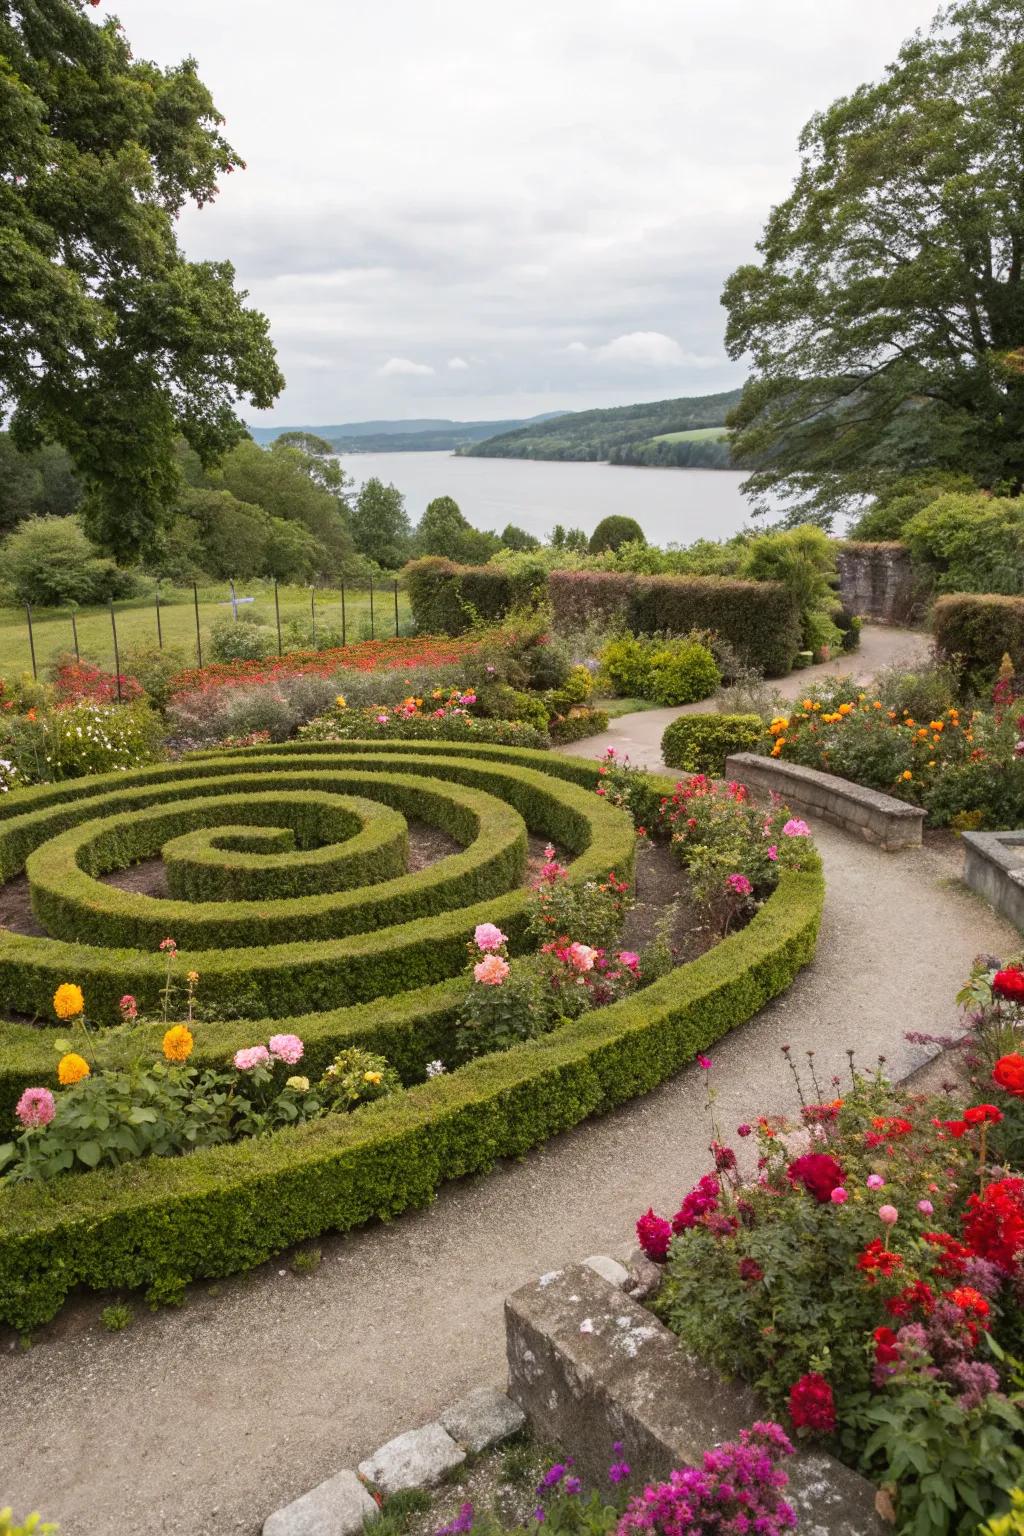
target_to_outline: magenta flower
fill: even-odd
[[[136,1019],[138,1012],[138,1007],[136,998],[130,994],[124,994],[119,1001],[119,1009],[123,1019],[127,1022],[131,1022]]]
[[[268,1049],[261,1044],[253,1047],[240,1049],[233,1057],[233,1064],[239,1071],[249,1071],[261,1066],[269,1065],[271,1058]]]
[[[495,951],[507,942],[507,937],[495,924],[488,922],[477,925],[474,934],[474,941],[478,949],[484,952]]]
[[[641,1248],[647,1257],[657,1263],[662,1263],[666,1259],[672,1236],[672,1228],[669,1222],[655,1213],[650,1207],[647,1212],[639,1218],[636,1224],[637,1239]]]
[[[740,897],[750,896],[753,888],[749,879],[744,874],[736,872],[728,875],[725,882],[728,889]]]
[[[617,958],[619,963],[628,970],[635,972],[639,970],[639,956],[636,952],[628,951],[623,951],[618,953]]]
[[[772,844],[766,849],[767,856],[769,860],[775,862],[778,858],[778,850],[776,844]]]
[[[934,1211],[934,1207],[932,1201],[923,1199],[918,1202],[917,1208],[922,1214],[930,1216]]]
[[[871,1173],[866,1180],[866,1184],[869,1189],[876,1190],[884,1187],[885,1182],[882,1176],[876,1173]]]
[[[711,1059],[699,1052],[696,1058],[698,1066],[705,1071],[710,1070],[712,1063]]]
[[[840,1204],[846,1203],[848,1198],[847,1191],[841,1185],[833,1188],[830,1195],[831,1203]]]
[[[808,824],[800,818],[790,818],[782,828],[783,835],[789,837],[809,837],[811,834],[811,830]]]
[[[302,1040],[294,1034],[280,1034],[269,1037],[269,1050],[271,1055],[280,1061],[288,1065],[295,1065],[300,1061],[304,1053],[304,1046]]]
[[[53,1120],[55,1113],[55,1100],[51,1091],[44,1087],[28,1087],[21,1095],[15,1108],[15,1114],[19,1122],[28,1129],[38,1128],[47,1125]]]

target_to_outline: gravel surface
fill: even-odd
[[[622,1256],[632,1247],[634,1219],[650,1204],[670,1211],[707,1165],[703,1075],[690,1068],[650,1095],[553,1140],[518,1163],[502,1164],[488,1177],[448,1185],[432,1206],[386,1225],[321,1240],[323,1262],[311,1275],[296,1275],[282,1260],[217,1286],[195,1285],[183,1311],[137,1309],[134,1327],[112,1336],[98,1322],[104,1298],[82,1297],[24,1351],[9,1334],[0,1341],[0,1501],[61,1521],[61,1536],[205,1536],[216,1531],[255,1534],[268,1513],[345,1466],[353,1466],[391,1436],[427,1421],[470,1389],[503,1378],[502,1297],[537,1274],[599,1252]],[[957,1024],[953,997],[975,953],[1019,947],[1019,935],[958,883],[959,849],[952,839],[891,856],[825,826],[816,830],[826,866],[827,898],[817,960],[779,1001],[718,1044],[712,1071],[722,1127],[795,1105],[795,1089],[779,1048],[814,1049],[820,1078],[845,1070],[848,1045],[866,1067],[881,1053],[899,1077],[925,1062],[928,1053],[905,1043],[904,1031],[948,1032]]]

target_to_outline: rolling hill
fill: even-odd
[[[309,425],[270,427],[250,427],[250,434],[258,444],[266,445],[287,431],[303,431],[315,434],[330,442],[337,452],[393,452],[453,450],[521,427],[548,421],[559,413],[546,413],[533,418],[491,421],[463,421],[429,418],[402,420],[377,420],[331,425]]]
[[[695,460],[713,468],[729,466],[728,445],[703,429],[724,429],[726,415],[740,399],[740,388],[714,395],[673,399],[621,407],[563,414],[553,418],[537,420],[459,448],[459,453],[481,456],[563,460],[606,460],[613,463],[684,464]]]

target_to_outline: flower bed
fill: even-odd
[[[893,1088],[879,1072],[861,1077],[852,1068],[849,1083],[815,1081],[806,1096],[794,1064],[803,1109],[798,1124],[767,1118],[737,1127],[735,1146],[724,1140],[708,1088],[713,1169],[686,1195],[671,1220],[649,1210],[637,1223],[641,1245],[667,1272],[656,1308],[687,1346],[756,1386],[802,1438],[815,1439],[879,1483],[900,1533],[974,1531],[980,1518],[1008,1507],[1010,1491],[1024,1480],[1024,1176],[1024,972],[981,963],[962,997],[973,1012],[972,1051],[981,1073],[979,1102],[922,1099]],[[749,1136],[758,1153],[756,1180],[741,1180],[738,1153]]]
[[[0,935],[0,996],[6,1006],[59,1017],[72,1036],[12,1021],[0,1026],[0,1105],[59,1160],[68,1125],[102,1165],[63,1181],[58,1203],[30,1176],[0,1188],[0,1316],[23,1327],[52,1313],[70,1285],[144,1284],[167,1297],[187,1278],[241,1268],[314,1231],[342,1228],[422,1202],[446,1178],[487,1165],[652,1086],[783,989],[813,952],[823,891],[815,859],[782,871],[774,891],[729,893],[725,922],[736,926],[738,903],[750,902],[751,921],[694,962],[674,968],[636,995],[642,960],[613,943],[635,843],[631,818],[607,799],[606,776],[588,762],[494,747],[360,742],[332,748],[298,742],[30,791],[0,805],[0,868],[8,879],[28,863],[57,928],[85,923],[92,942]],[[369,817],[349,795],[358,794],[436,820],[469,847],[418,874],[296,897],[233,900],[234,881],[268,857],[281,872],[318,852],[281,847],[280,831],[311,829],[313,817]],[[406,1089],[346,1117],[324,1112],[318,1085],[345,1050],[377,1053]],[[96,873],[173,835],[170,844],[183,859],[182,892],[196,882],[200,900],[144,898],[98,881]],[[275,1040],[298,1041],[301,1084],[273,1081],[254,1108],[237,1075],[271,1067]],[[142,1148],[129,1167],[108,1167],[109,1135],[88,1135],[97,1095]],[[526,827],[573,855],[564,867],[551,848],[536,894],[521,885]],[[228,947],[183,950],[169,937],[156,946],[150,906]],[[298,923],[326,925],[322,939],[263,943],[294,906]],[[47,1100],[57,1077],[70,1098],[49,1124]],[[178,1150],[190,1126],[196,1150],[188,1157],[149,1154]],[[220,815],[229,844],[210,860]],[[648,789],[671,805],[673,786],[648,780]],[[344,909],[350,936],[327,935]],[[472,979],[459,975],[475,935]],[[156,1111],[159,1145],[149,1148],[150,1112]],[[183,988],[188,1013],[175,1035]],[[92,1031],[78,1028],[87,1005]]]

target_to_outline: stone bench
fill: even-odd
[[[663,1479],[677,1466],[700,1464],[703,1452],[769,1415],[750,1387],[725,1381],[717,1372],[684,1353],[677,1338],[641,1305],[584,1263],[546,1275],[515,1292],[505,1303],[510,1397],[521,1406],[540,1440],[552,1442],[575,1457],[577,1466],[597,1488],[605,1486],[614,1442],[622,1442],[622,1457],[633,1468],[632,1488],[642,1488],[642,1478]],[[875,1486],[824,1452],[802,1449],[784,1463],[791,1482],[784,1495],[799,1515],[799,1530],[821,1536],[881,1536],[887,1529],[875,1513]]]
[[[818,816],[888,851],[921,846],[925,811],[893,797],[830,774],[759,754],[739,753],[726,758],[724,778],[744,783],[752,790],[777,793],[795,810]]]
[[[991,833],[969,832],[962,834],[964,849],[964,881],[973,890],[980,894],[1002,915],[1024,932],[1024,830]]]

